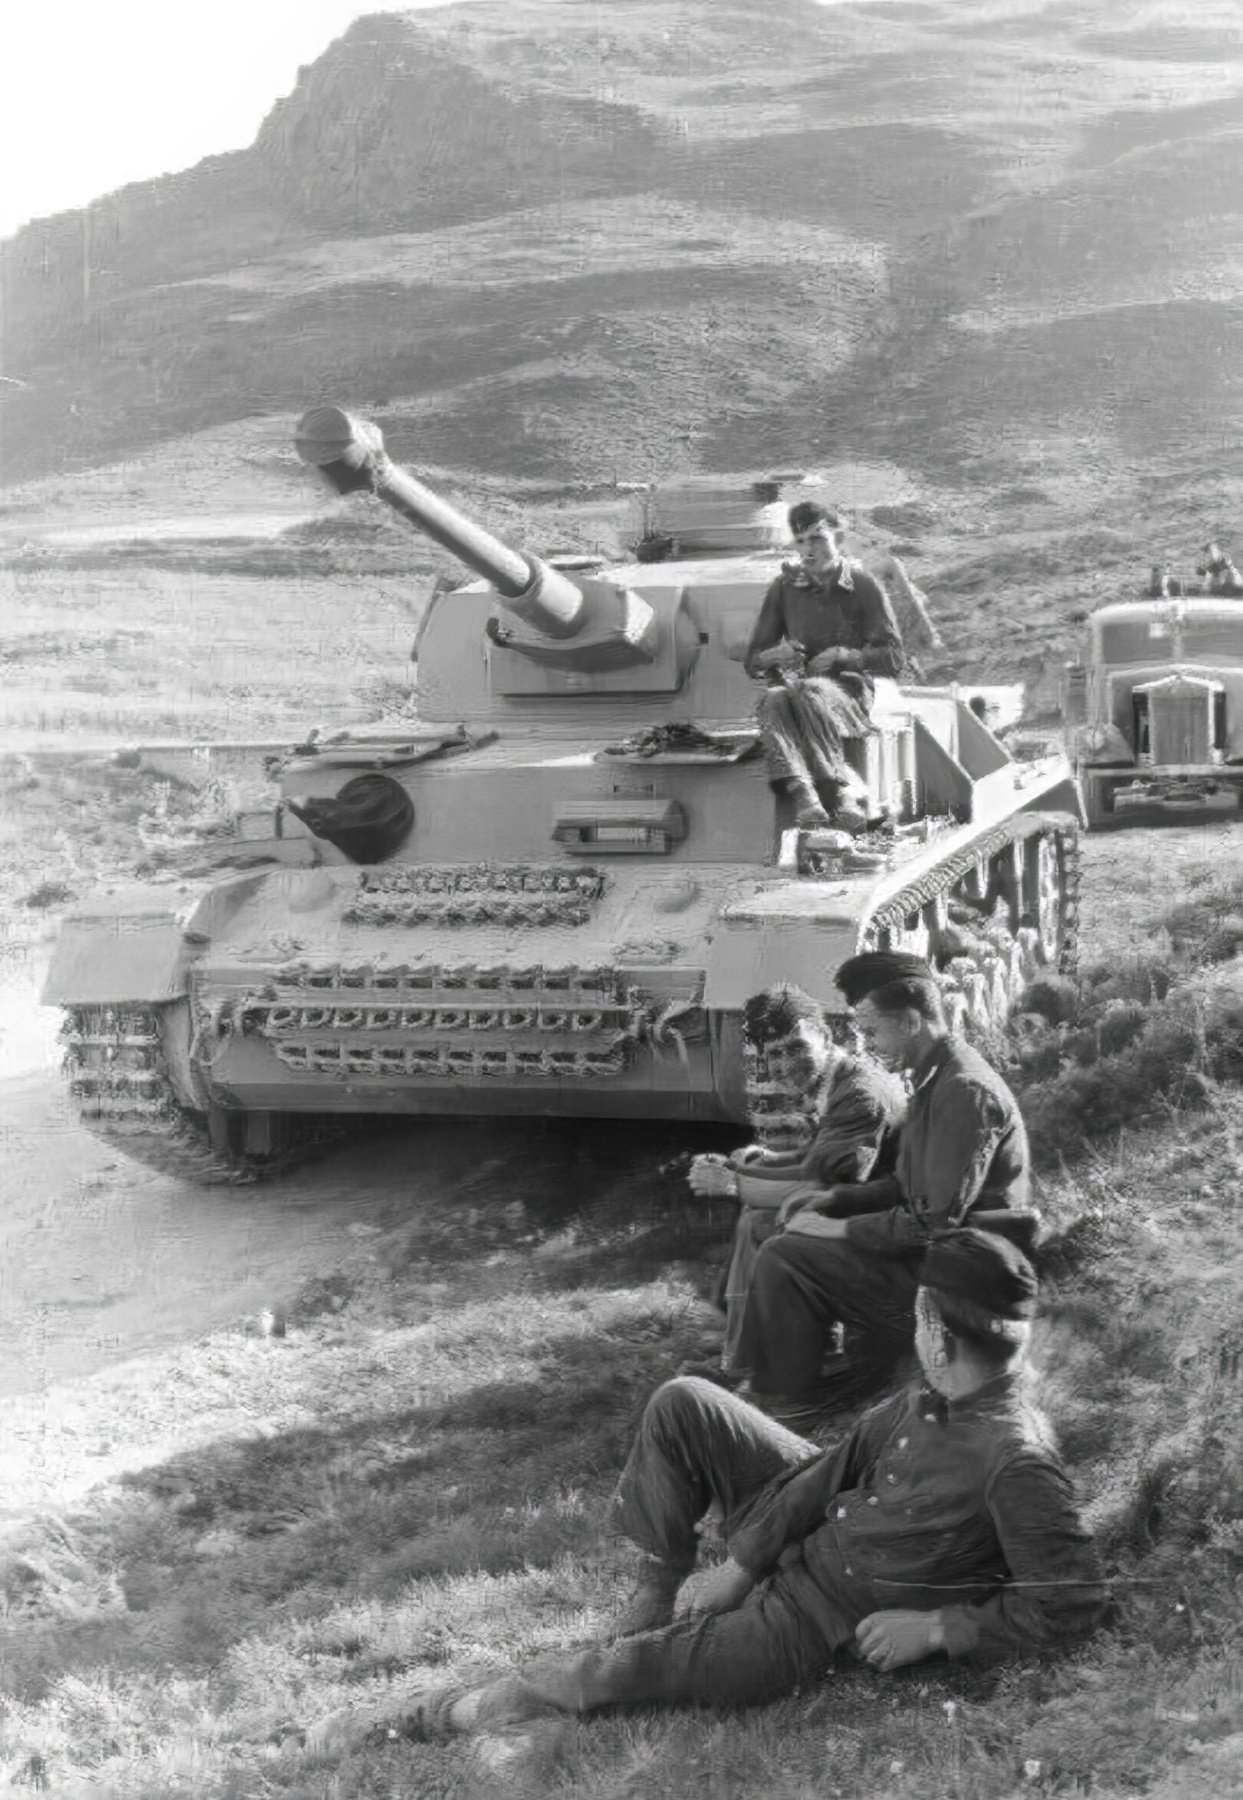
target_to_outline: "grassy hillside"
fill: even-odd
[[[451,1126],[392,1130],[296,1178],[305,1200],[360,1185],[390,1199],[353,1227],[330,1265],[287,1295],[287,1335],[263,1338],[251,1319],[77,1383],[1,1402],[8,1515],[0,1571],[8,1611],[0,1629],[0,1764],[10,1792],[216,1799],[543,1794],[574,1800],[770,1800],[995,1800],[1025,1794],[1220,1800],[1242,1791],[1240,1305],[1243,1301],[1238,1087],[1208,1078],[1193,1091],[1151,1093],[1119,1130],[1101,1119],[1069,1162],[1046,1154],[1039,1199],[1054,1230],[1038,1343],[1048,1405],[1106,1551],[1115,1605],[1100,1636],[1071,1659],[985,1673],[933,1664],[883,1678],[849,1665],[781,1705],[729,1716],[654,1714],[521,1730],[437,1749],[393,1742],[342,1756],[317,1756],[301,1739],[308,1721],[353,1697],[372,1700],[429,1668],[466,1679],[598,1633],[621,1602],[635,1557],[601,1533],[605,1502],[644,1396],[698,1345],[700,1304],[725,1245],[730,1210],[687,1205],[660,1166],[674,1137],[607,1128],[498,1126],[481,1148]],[[1172,983],[1155,1016],[1190,993],[1238,992],[1238,963],[1221,963],[1223,919],[1238,922],[1239,881],[1222,869],[1226,829],[1088,844],[1084,989],[1158,966]],[[1082,1046],[1066,1043],[1063,1072],[1083,1071]],[[1169,906],[1170,868],[1193,901]],[[280,1206],[276,1189],[229,1204]]]
[[[643,477],[682,462],[730,468],[862,452],[954,484],[1093,472],[1098,495],[1112,487],[1113,464],[1156,451],[1235,443],[1239,392],[1239,160],[1243,40],[1233,8],[1203,6],[1192,31],[1172,2],[1134,8],[1122,27],[1111,4],[819,5],[789,0],[764,8],[634,2],[599,10],[546,1],[483,4],[359,20],[273,109],[253,148],[29,227],[3,247],[4,372],[4,460],[8,480],[108,460],[164,438],[331,394],[386,408],[436,462],[569,478]]]

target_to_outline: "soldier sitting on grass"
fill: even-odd
[[[1036,1216],[1027,1210],[1030,1153],[1015,1096],[981,1055],[949,1034],[933,970],[926,961],[903,951],[863,952],[840,966],[835,979],[871,1052],[889,1069],[909,1073],[911,1091],[893,1172],[818,1190],[802,1188],[785,1199],[779,1218],[785,1230],[759,1246],[736,1349],[737,1362],[749,1370],[755,1401],[796,1429],[807,1429],[834,1399],[835,1381],[826,1386],[821,1373],[839,1324],[864,1333],[875,1370],[872,1393],[901,1367],[913,1344],[920,1259],[935,1231],[981,1221],[1026,1249],[1034,1242]]]
[[[924,1260],[919,1291],[917,1347],[923,1380],[868,1412],[845,1440],[826,1451],[788,1431],[740,1398],[706,1381],[679,1377],[660,1388],[648,1404],[614,1501],[617,1523],[646,1555],[638,1590],[613,1642],[550,1658],[471,1690],[431,1678],[376,1707],[347,1708],[320,1722],[307,1736],[315,1750],[341,1749],[376,1730],[433,1739],[553,1714],[647,1705],[744,1705],[774,1700],[827,1673],[839,1653],[851,1651],[882,1672],[936,1656],[994,1658],[1068,1644],[1092,1630],[1103,1608],[1103,1590],[1096,1551],[1076,1512],[1069,1483],[1021,1378],[1038,1285],[1023,1252],[995,1234],[963,1227],[934,1240]],[[712,1508],[720,1515],[729,1557],[698,1588],[689,1617],[673,1622],[678,1592],[697,1560],[697,1524]]]
[[[710,1154],[695,1157],[687,1179],[699,1197],[736,1199],[742,1203],[725,1284],[726,1324],[720,1369],[739,1379],[748,1372],[736,1358],[744,1310],[760,1246],[778,1230],[778,1210],[799,1190],[804,1196],[843,1183],[863,1183],[891,1172],[906,1098],[899,1081],[870,1059],[838,1046],[821,1007],[799,988],[779,984],[748,1000],[742,1012],[748,1110],[758,1141],[727,1157]]]

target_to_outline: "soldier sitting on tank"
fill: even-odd
[[[1024,1124],[1011,1091],[979,1053],[949,1035],[931,967],[919,957],[899,952],[873,952],[854,957],[841,965],[836,978],[865,1041],[887,1068],[907,1073],[912,1089],[893,1172],[861,1183],[842,1183],[820,1191],[795,1190],[778,1215],[785,1229],[758,1249],[735,1359],[751,1371],[751,1392],[759,1405],[803,1428],[841,1395],[841,1380],[828,1382],[836,1327],[863,1333],[867,1372],[879,1384],[899,1374],[914,1342],[914,1301],[922,1256],[936,1231],[980,1221],[1031,1249],[1037,1221],[1028,1209],[1029,1155]]]
[[[433,1740],[552,1714],[584,1715],[608,1708],[654,1705],[741,1706],[773,1701],[829,1674],[838,1655],[851,1651],[880,1673],[940,1656],[987,1661],[1061,1648],[1089,1634],[1103,1613],[1104,1591],[1099,1558],[1024,1375],[1025,1353],[1038,1290],[1034,1272],[1021,1251],[989,1233],[960,1229],[932,1244],[920,1286],[918,1347],[923,1379],[867,1413],[843,1442],[822,1450],[711,1383],[683,1378],[664,1384],[649,1401],[616,1494],[615,1522],[645,1553],[638,1590],[609,1643],[549,1656],[469,1690],[432,1670],[373,1704],[344,1708],[320,1720],[306,1735],[310,1749],[322,1754],[383,1734]],[[673,1622],[679,1590],[696,1565],[699,1521],[711,1511],[719,1516],[729,1556],[693,1589],[686,1617]]]
[[[741,1378],[736,1356],[745,1303],[760,1246],[777,1231],[778,1208],[800,1187],[822,1190],[840,1183],[863,1183],[892,1171],[906,1096],[899,1082],[871,1059],[838,1045],[820,1006],[800,989],[782,983],[745,1002],[743,1020],[748,1107],[758,1140],[727,1157],[708,1153],[694,1158],[688,1177],[692,1190],[703,1198],[728,1198],[742,1202],[724,1287],[726,1321],[720,1371]]]
[[[823,506],[805,500],[790,508],[788,517],[800,562],[785,565],[765,596],[743,658],[747,673],[768,680],[756,711],[774,787],[795,799],[799,827],[834,825],[852,832],[867,824],[867,789],[844,755],[843,740],[863,738],[873,730],[870,719],[875,676],[897,676],[903,664],[903,642],[882,584],[838,552],[835,536],[836,520]]]

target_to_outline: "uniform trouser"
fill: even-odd
[[[770,781],[795,783],[801,789],[820,793],[826,804],[832,804],[842,788],[858,781],[844,754],[843,737],[862,737],[872,730],[866,708],[834,680],[818,677],[797,679],[765,689],[757,705],[757,720],[765,750]]]
[[[726,1318],[722,1357],[723,1366],[727,1369],[735,1368],[747,1300],[760,1248],[777,1232],[776,1209],[744,1207],[737,1222],[731,1256],[724,1287]]]
[[[897,1359],[913,1343],[917,1264],[913,1259],[889,1258],[855,1248],[840,1239],[821,1239],[789,1233],[762,1244],[755,1264],[732,1367],[748,1370],[756,1393],[792,1397],[815,1392],[820,1383],[822,1366],[834,1324],[840,1323],[863,1334],[880,1360]]]
[[[584,1713],[607,1707],[650,1704],[743,1705],[774,1699],[825,1672],[836,1651],[851,1640],[859,1606],[838,1613],[821,1595],[814,1614],[800,1599],[801,1563],[796,1571],[779,1569],[732,1612],[685,1622],[564,1657],[546,1660],[493,1684],[479,1696],[476,1724],[526,1718],[551,1710]],[[687,1573],[693,1567],[698,1543],[695,1527],[714,1501],[721,1511],[726,1540],[770,1482],[812,1461],[823,1452],[720,1387],[694,1378],[678,1378],[662,1386],[649,1402],[614,1498],[616,1526],[647,1552]]]

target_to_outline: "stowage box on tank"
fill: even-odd
[[[67,1008],[68,1072],[84,1119],[137,1154],[218,1179],[275,1164],[337,1115],[544,1114],[743,1122],[745,1113],[740,1015],[744,1000],[776,981],[792,981],[834,1010],[836,967],[862,947],[905,946],[929,955],[941,970],[952,1020],[985,1029],[1001,1021],[1032,974],[1073,957],[1079,796],[1065,757],[1019,765],[954,690],[877,684],[873,735],[850,748],[885,825],[861,839],[799,829],[767,780],[742,653],[765,591],[777,571],[781,532],[757,526],[750,549],[730,527],[723,556],[699,539],[693,561],[680,555],[675,520],[661,560],[586,569],[552,567],[493,538],[388,460],[377,428],[325,407],[299,422],[298,450],[342,491],[368,490],[456,553],[479,577],[434,599],[419,634],[417,726],[343,737],[288,761],[267,862],[181,891],[152,888],[79,906],[63,927],[44,997]]]

